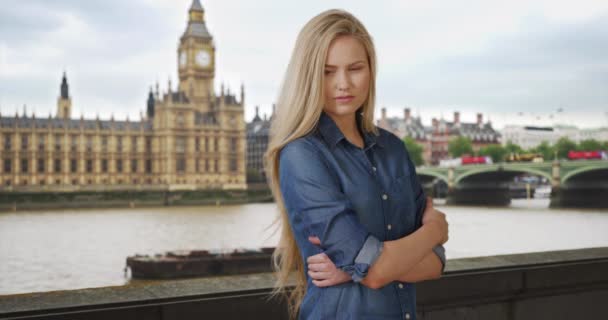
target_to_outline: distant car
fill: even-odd
[[[569,151],[568,154],[568,159],[573,160],[585,160],[596,159],[607,160],[608,158],[607,152],[605,151],[597,150],[599,151]]]

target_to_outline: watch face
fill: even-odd
[[[210,65],[211,59],[210,55],[207,51],[203,50],[202,50],[198,52],[196,56],[196,60],[197,64],[203,67],[206,67]]]
[[[180,66],[185,66],[186,64],[186,52],[181,52],[180,56],[179,57],[179,62]]]

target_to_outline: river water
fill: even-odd
[[[126,256],[137,254],[150,254],[179,249],[227,249],[239,247],[250,248],[275,245],[279,237],[270,227],[276,215],[275,205],[271,203],[228,206],[136,208],[130,209],[102,209],[4,212],[0,214],[0,295],[22,293],[121,285],[128,282],[123,273]],[[506,254],[608,246],[608,211],[596,209],[548,209],[548,199],[514,200],[511,206],[506,208],[463,207],[436,205],[438,209],[446,213],[450,227],[450,239],[445,246],[448,259]]]

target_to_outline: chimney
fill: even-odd
[[[381,118],[382,120],[386,120],[386,108],[382,108],[381,111]]]
[[[411,117],[411,113],[410,108],[405,108],[404,111],[404,118],[407,122]]]
[[[481,126],[483,121],[483,118],[482,113],[477,113],[477,124]]]
[[[453,120],[455,125],[459,125],[460,123],[460,114],[457,110],[455,113],[454,111],[454,120]]]

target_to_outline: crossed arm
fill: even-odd
[[[308,266],[308,273],[312,280],[313,284],[319,287],[326,287],[352,281],[351,275],[337,268],[329,258],[323,253],[309,257],[307,260]],[[432,252],[425,255],[423,259],[412,269],[408,273],[396,280],[403,282],[413,283],[440,278],[441,274],[442,263],[439,258]],[[318,238],[314,237],[310,242],[314,244],[319,243]]]
[[[379,280],[369,279],[369,276],[362,280],[362,284],[375,288],[384,286],[387,282],[394,281],[413,283],[428,280],[437,279],[441,277],[443,266],[442,262],[434,251],[428,251],[423,258],[404,274],[400,275],[395,279],[388,279],[384,278]],[[319,287],[327,287],[350,281],[352,281],[352,277],[347,273],[336,267],[329,257],[323,253],[311,256],[307,259],[308,269],[308,274],[312,279],[313,284]],[[373,277],[375,273],[383,273],[382,270],[376,270],[383,266],[372,266],[369,274]],[[309,237],[308,240],[313,244],[319,246],[321,245],[319,238],[315,237]],[[391,257],[385,257],[385,264],[390,264],[385,266],[390,268]],[[424,210],[433,210],[432,205],[432,201],[430,198],[426,202],[431,205]],[[382,261],[380,258],[378,262]]]

